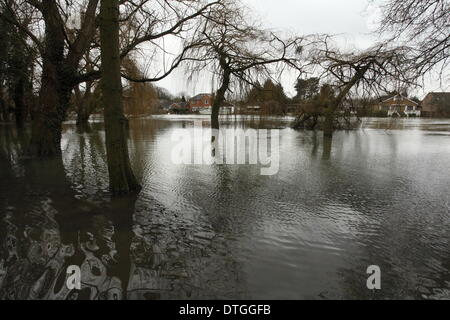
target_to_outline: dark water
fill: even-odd
[[[22,157],[22,136],[4,126],[0,128],[0,299],[112,299],[126,296],[130,299],[385,299],[450,299],[450,120],[388,120],[366,119],[361,130],[336,133],[332,143],[323,140],[321,133],[293,131],[287,127],[288,119],[235,121],[226,118],[224,126],[249,128],[268,127],[280,129],[280,170],[275,176],[261,176],[259,165],[174,165],[171,160],[172,134],[176,128],[190,132],[193,118],[185,117],[131,120],[129,142],[133,167],[144,188],[138,196],[111,201],[108,192],[103,129],[101,122],[93,124],[90,132],[79,132],[69,123],[64,128],[62,161],[39,161]],[[66,270],[69,265],[82,266],[82,291],[70,291],[65,287]],[[382,272],[382,290],[373,293],[366,288],[366,268],[371,265],[379,265]]]

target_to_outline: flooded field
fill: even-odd
[[[450,120],[420,119],[363,119],[360,130],[336,132],[333,141],[324,141],[321,132],[295,131],[289,128],[289,118],[260,119],[255,117],[223,118],[223,127],[230,131],[237,127],[257,131],[266,128],[280,130],[280,160],[278,174],[262,177],[259,165],[175,165],[171,158],[174,130],[191,133],[193,121],[208,118],[199,116],[159,116],[154,118],[130,120],[129,142],[132,166],[143,187],[138,196],[111,201],[108,189],[103,123],[93,123],[90,130],[79,132],[73,124],[65,124],[62,143],[63,159],[41,161],[22,157],[23,137],[7,126],[0,127],[0,299],[117,299],[125,295],[128,299],[422,299],[450,298]],[[382,290],[375,292],[366,289],[367,268],[377,264],[382,270]],[[68,290],[65,284],[69,265],[82,266],[82,290]]]

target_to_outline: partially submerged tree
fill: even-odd
[[[121,64],[119,42],[119,0],[101,0],[100,19],[100,29],[101,49],[102,71],[101,85],[102,91],[102,98],[104,105],[104,110],[106,141],[110,187],[113,194],[125,194],[139,189],[139,185],[132,171],[128,151],[128,147],[126,139],[126,119],[123,112],[121,72]]]
[[[89,80],[84,83],[77,84],[74,88],[73,103],[76,114],[77,115],[76,124],[79,128],[83,130],[88,128],[89,119],[93,112],[102,110],[101,89],[97,80]],[[83,65],[82,70],[85,72],[92,72],[100,62],[100,57],[91,58],[91,54],[88,50],[84,55],[82,62]]]
[[[194,74],[198,74],[204,71],[211,72],[213,76],[220,79],[220,85],[216,92],[212,108],[211,125],[212,129],[219,129],[219,118],[220,108],[225,100],[227,92],[236,87],[242,89],[270,78],[275,72],[279,76],[286,67],[299,68],[298,54],[301,48],[301,39],[296,38],[283,40],[272,32],[263,30],[250,22],[250,17],[246,16],[245,10],[237,1],[230,0],[222,2],[222,6],[210,10],[204,14],[205,20],[196,30],[194,39],[188,44],[193,47],[190,53],[189,69]]]
[[[142,0],[141,5],[134,8],[132,2],[125,12],[127,19],[137,15],[142,18],[133,33],[135,35],[121,50],[119,38],[120,18],[119,0],[101,0],[101,57],[102,63],[100,72],[101,76],[102,99],[104,107],[106,142],[110,188],[114,195],[126,194],[141,189],[132,170],[129,157],[126,131],[128,130],[127,121],[123,112],[122,89],[121,76],[130,81],[141,82],[150,82],[162,79],[168,75],[183,61],[185,49],[168,70],[152,78],[143,78],[135,79],[121,73],[121,61],[133,50],[142,43],[155,41],[168,35],[177,35],[181,33],[187,22],[200,16],[202,12],[218,2],[211,3],[200,7],[193,6],[187,15],[182,15],[175,6],[163,7],[164,17],[158,17],[148,23],[151,12],[145,11],[148,9],[147,2]],[[166,27],[169,20],[170,28]],[[142,16],[137,14],[142,10]],[[184,1],[178,3],[183,5]],[[95,72],[91,73],[96,76]]]
[[[74,88],[74,92],[73,99],[75,110],[77,115],[76,124],[79,128],[87,128],[89,119],[93,112],[98,111],[102,105],[101,96],[101,92],[100,88],[96,82],[92,81],[85,82],[84,88],[80,88],[79,85]]]
[[[31,79],[34,61],[34,54],[24,43],[20,31],[13,40],[9,57],[9,66],[8,70],[9,86],[9,91],[11,92],[14,103],[14,114],[17,128],[23,128],[30,109],[30,101],[32,94],[32,86]]]
[[[338,49],[330,47],[328,36],[314,44],[314,48],[309,52],[312,65],[320,68],[320,77],[332,86],[333,94],[326,94],[318,104],[319,116],[323,118],[323,128],[325,136],[332,137],[337,117],[344,112],[345,104],[351,93],[356,93],[360,96],[378,94],[382,92],[388,92],[394,88],[406,85],[414,85],[414,72],[411,68],[411,60],[408,56],[409,50],[401,47],[395,48],[390,48],[385,45],[378,45],[370,49],[354,53],[342,53]],[[307,119],[309,111],[302,113],[296,122],[297,126]]]
[[[111,70],[100,65],[91,70],[83,67],[83,57],[87,51],[99,54],[101,50],[97,35],[98,0],[63,1],[53,0],[0,0],[11,15],[6,21],[23,31],[38,49],[42,61],[41,82],[38,107],[32,124],[31,153],[41,157],[60,155],[61,151],[60,146],[62,127],[72,94],[73,89],[81,83],[97,80],[102,77],[102,72],[116,72],[116,64],[129,55],[146,44],[167,54],[161,44],[163,38],[169,36],[180,36],[186,31],[190,22],[200,17],[206,10],[221,2],[205,0],[198,1],[182,0],[171,3],[164,1],[151,3],[147,0],[127,0],[104,4],[112,10],[117,10],[117,20],[119,31],[122,25],[129,33],[114,51],[118,57],[110,57],[106,52],[102,60],[115,68]],[[125,121],[122,102],[113,102],[109,96],[105,102],[105,121],[108,151],[108,164],[111,188],[116,193],[125,193],[138,188],[129,163],[125,129],[121,130]],[[125,79],[139,82],[156,81],[163,79],[179,66],[184,59],[187,50],[185,47],[181,54],[175,57],[168,69],[165,64],[150,77],[135,79],[122,74]],[[119,68],[119,81],[113,74],[107,74],[107,78],[114,79],[101,85],[104,90],[114,92],[114,97],[118,97],[117,93],[121,74]],[[25,7],[33,11],[34,17],[29,24],[22,23],[16,14]],[[80,19],[79,26],[74,26],[70,23],[72,14]],[[106,38],[103,47],[112,47]],[[116,28],[111,16],[108,23]],[[44,28],[45,32],[43,38],[40,34]]]
[[[42,62],[42,76],[38,107],[36,111],[32,127],[31,152],[37,156],[46,157],[60,154],[61,126],[66,114],[74,87],[83,82],[95,80],[101,77],[100,67],[94,70],[83,70],[82,63],[83,56],[87,50],[98,51],[99,46],[96,38],[98,5],[99,0],[82,0],[69,2],[60,0],[0,0],[11,15],[6,21],[14,25],[26,34],[29,40],[34,42],[39,51]],[[123,25],[127,24],[134,26],[129,35],[121,45],[120,55],[122,59],[144,44],[149,44],[160,49],[160,40],[167,36],[177,36],[184,32],[187,24],[200,16],[207,9],[219,2],[182,0],[169,4],[165,1],[150,4],[148,0],[141,0],[135,1],[126,0],[119,1],[120,9],[119,23]],[[158,81],[170,74],[183,60],[183,54],[176,58],[171,66],[167,69],[157,71],[155,75],[146,79],[137,79],[148,81]],[[25,24],[17,14],[26,8],[34,13],[33,19]],[[70,22],[73,15],[80,20],[79,26],[73,26]],[[45,33],[42,38],[41,32],[44,27]]]
[[[35,49],[32,44],[26,41],[27,36],[20,28],[8,22],[11,18],[12,14],[4,4],[0,2],[0,28],[1,32],[0,49],[0,80],[1,84],[0,95],[0,108],[8,114],[4,119],[9,118],[9,111],[13,109],[17,128],[22,128],[29,112],[32,98],[32,79],[35,60]],[[30,19],[30,12],[22,12],[20,16],[21,21],[26,24]]]
[[[10,14],[7,21],[14,25],[27,35],[30,40],[34,42],[39,51],[42,62],[42,77],[38,105],[32,125],[31,152],[39,156],[52,156],[60,153],[61,129],[62,122],[65,118],[65,113],[69,105],[72,90],[75,85],[80,61],[84,53],[89,47],[95,32],[95,20],[98,0],[90,0],[86,4],[72,3],[72,10],[75,6],[84,13],[83,20],[74,40],[70,41],[67,36],[67,17],[62,9],[69,7],[69,3],[61,4],[53,0],[22,0],[14,2],[3,0],[3,4]],[[33,22],[38,25],[41,17],[45,25],[45,35],[43,39],[38,36],[39,30],[35,31],[36,25],[30,25],[30,22],[24,24],[18,17],[17,12],[24,8],[31,8],[36,12]]]

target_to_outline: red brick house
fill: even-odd
[[[196,111],[200,110],[204,108],[211,108],[213,104],[213,96],[210,94],[198,94],[189,100],[190,108],[191,106],[192,111]]]
[[[421,104],[423,110],[424,116],[429,117],[450,117],[450,92],[430,92],[424,99]]]

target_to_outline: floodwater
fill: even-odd
[[[258,132],[270,127],[279,133],[279,170],[275,175],[261,176],[261,165],[175,164],[172,158],[175,131],[190,137],[193,121],[208,117],[162,116],[130,121],[129,145],[132,166],[143,187],[138,195],[112,201],[109,197],[103,123],[93,123],[89,131],[79,132],[70,122],[64,126],[62,159],[40,161],[22,157],[23,136],[5,125],[0,127],[0,299],[177,299],[450,299],[450,120],[404,119],[364,119],[359,130],[337,132],[332,141],[323,140],[321,132],[295,131],[289,128],[289,119],[225,118],[222,126],[229,131],[237,127]],[[373,264],[381,268],[381,290],[373,291],[367,289],[367,268]],[[66,284],[68,266],[81,267],[81,290],[69,290]]]

